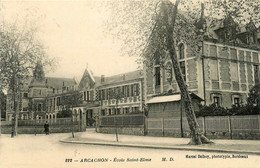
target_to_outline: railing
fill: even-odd
[[[145,121],[145,118],[143,114],[130,114],[128,115],[119,115],[107,116],[103,116],[99,119],[101,119],[101,126],[106,126],[123,125],[121,126],[130,125],[143,125]]]

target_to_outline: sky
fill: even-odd
[[[6,21],[11,21],[17,18],[23,20],[25,15],[29,13],[31,19],[38,20],[34,23],[39,25],[39,30],[38,35],[44,45],[48,48],[47,52],[49,56],[56,59],[58,63],[54,71],[47,72],[45,76],[56,77],[61,77],[72,78],[75,76],[79,81],[87,65],[96,77],[97,76],[104,75],[109,76],[136,70],[138,66],[136,62],[135,63],[136,58],[121,54],[120,45],[121,47],[121,42],[115,39],[112,35],[103,33],[105,28],[104,23],[110,15],[110,9],[105,6],[105,3],[101,3],[100,1],[92,1],[88,0],[88,1],[36,1],[2,1],[2,7],[1,11],[3,16]]]

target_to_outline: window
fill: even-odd
[[[23,107],[23,111],[28,111],[28,107]]]
[[[236,94],[234,95],[232,95],[232,104],[238,107],[241,103],[241,96]]]
[[[103,108],[101,111],[101,115],[104,116],[105,116],[105,110]]]
[[[255,84],[258,84],[260,82],[259,79],[259,65],[254,65],[254,74]]]
[[[212,93],[211,92],[210,97],[212,104],[215,104],[215,106],[220,107],[222,104],[222,95],[219,93]]]
[[[85,102],[86,100],[86,92],[84,90],[83,94],[83,98]]]
[[[28,93],[24,93],[23,96],[24,98],[28,98]]]
[[[88,90],[87,93],[87,101],[90,101],[90,94]]]
[[[129,97],[130,95],[130,86],[128,84],[126,87],[126,91],[127,95],[125,96]]]
[[[57,100],[57,106],[60,106],[61,104],[60,97],[58,97]]]
[[[55,88],[53,88],[53,93],[55,93]]]
[[[160,67],[155,67],[155,86],[159,86],[161,83],[161,81],[160,78],[161,80],[160,75]]]
[[[180,62],[180,66],[181,72],[183,76],[184,81],[186,81],[186,74],[185,61],[181,61],[183,62]]]
[[[121,114],[121,109],[119,108],[116,109],[117,114]]]
[[[166,65],[165,72],[166,80],[169,82],[173,81],[172,80],[172,65],[169,61]]]
[[[42,110],[42,104],[38,104],[38,111],[41,112]]]
[[[53,108],[55,111],[55,104],[56,98],[54,98],[53,103]]]
[[[236,97],[235,99],[234,97],[234,104],[235,106],[239,106],[240,104],[240,98]]]
[[[139,111],[139,107],[132,107],[132,113],[138,113]]]
[[[136,84],[136,96],[139,96],[140,93],[140,89],[139,84]]]
[[[130,85],[131,91],[130,92],[130,96],[134,96],[134,85]]]
[[[159,65],[160,63],[160,56],[158,51],[156,51],[154,55],[155,63],[155,65]]]
[[[107,99],[105,96],[105,90],[103,90],[105,89],[101,90],[101,100],[103,100]]]
[[[129,112],[129,108],[124,108],[124,114],[128,114]]]
[[[213,98],[213,102],[217,108],[218,107],[220,106],[220,97],[216,96],[214,96]]]
[[[185,58],[184,53],[184,44],[180,44],[179,47],[179,59],[184,59]]]

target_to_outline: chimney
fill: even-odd
[[[122,78],[123,76],[123,81],[125,81],[125,74],[123,74],[123,75]]]
[[[46,79],[45,81],[46,85],[48,83],[48,79]]]
[[[101,83],[104,83],[105,81],[105,75],[101,75]]]

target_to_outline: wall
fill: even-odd
[[[259,65],[259,51],[243,48],[208,42],[204,42],[204,69],[205,77],[206,97],[206,101],[208,105],[213,103],[213,100],[211,96],[212,93],[216,93],[221,94],[222,106],[225,107],[231,107],[233,102],[231,97],[235,94],[241,98],[241,103],[246,103],[246,96],[251,88],[255,85],[254,73],[254,65]]]
[[[197,118],[198,123],[200,126],[200,131],[209,138],[213,138],[218,139],[218,138],[227,139],[260,139],[260,115],[250,115],[246,116],[225,116],[203,117]],[[190,137],[190,132],[187,120],[184,116],[181,123],[181,117],[170,118],[166,117],[164,118],[147,118],[145,126],[145,134],[153,136],[165,136],[182,137],[182,133],[184,137]]]
[[[34,134],[36,129],[36,133],[39,134],[44,133],[44,125],[46,121],[46,120],[42,119],[44,120],[37,120],[35,123],[35,120],[18,120],[18,133],[23,134]],[[71,132],[72,130],[72,123],[71,118],[57,118],[59,119],[52,120],[48,120],[49,125],[50,133],[56,133]],[[11,134],[12,128],[12,121],[2,121],[1,124],[2,129],[2,133],[6,133]],[[86,125],[81,121],[74,121],[73,123],[75,132],[81,131],[85,131],[86,127]]]
[[[177,82],[175,78],[174,70],[172,69],[171,68],[172,74],[172,80],[168,82],[167,78],[168,66],[167,68],[168,63],[171,63],[171,60],[169,58],[164,62],[164,66],[159,67],[161,68],[160,74],[161,76],[161,85],[155,87],[155,77],[154,66],[148,65],[144,65],[144,81],[145,87],[146,100],[148,99],[149,100],[152,96],[163,93],[167,93],[170,89],[174,92],[179,92],[179,88]],[[198,91],[199,87],[199,83],[201,80],[202,74],[201,67],[198,66],[200,65],[197,58],[199,54],[199,53],[196,54],[189,46],[185,44],[185,50],[184,52],[185,58],[178,61],[185,61],[186,83],[190,91],[192,91],[197,94],[201,94]],[[176,47],[177,52],[177,56],[179,59],[179,52],[177,48]]]
[[[117,130],[118,135],[119,134],[134,135],[144,135],[144,126],[116,126],[118,127],[112,126],[104,126],[106,127],[100,126],[99,128],[99,132],[102,133],[115,134]]]
[[[35,126],[21,126],[19,127],[18,128],[18,134],[35,134],[35,130],[36,131],[36,134],[45,134],[43,126],[36,126],[36,129],[35,128]],[[50,126],[50,133],[63,133],[72,132],[72,126],[65,125],[61,125],[59,126]],[[3,134],[11,134],[12,128],[11,126],[2,126],[1,130]],[[79,132],[79,127],[76,125],[74,125],[74,130],[75,132]]]

